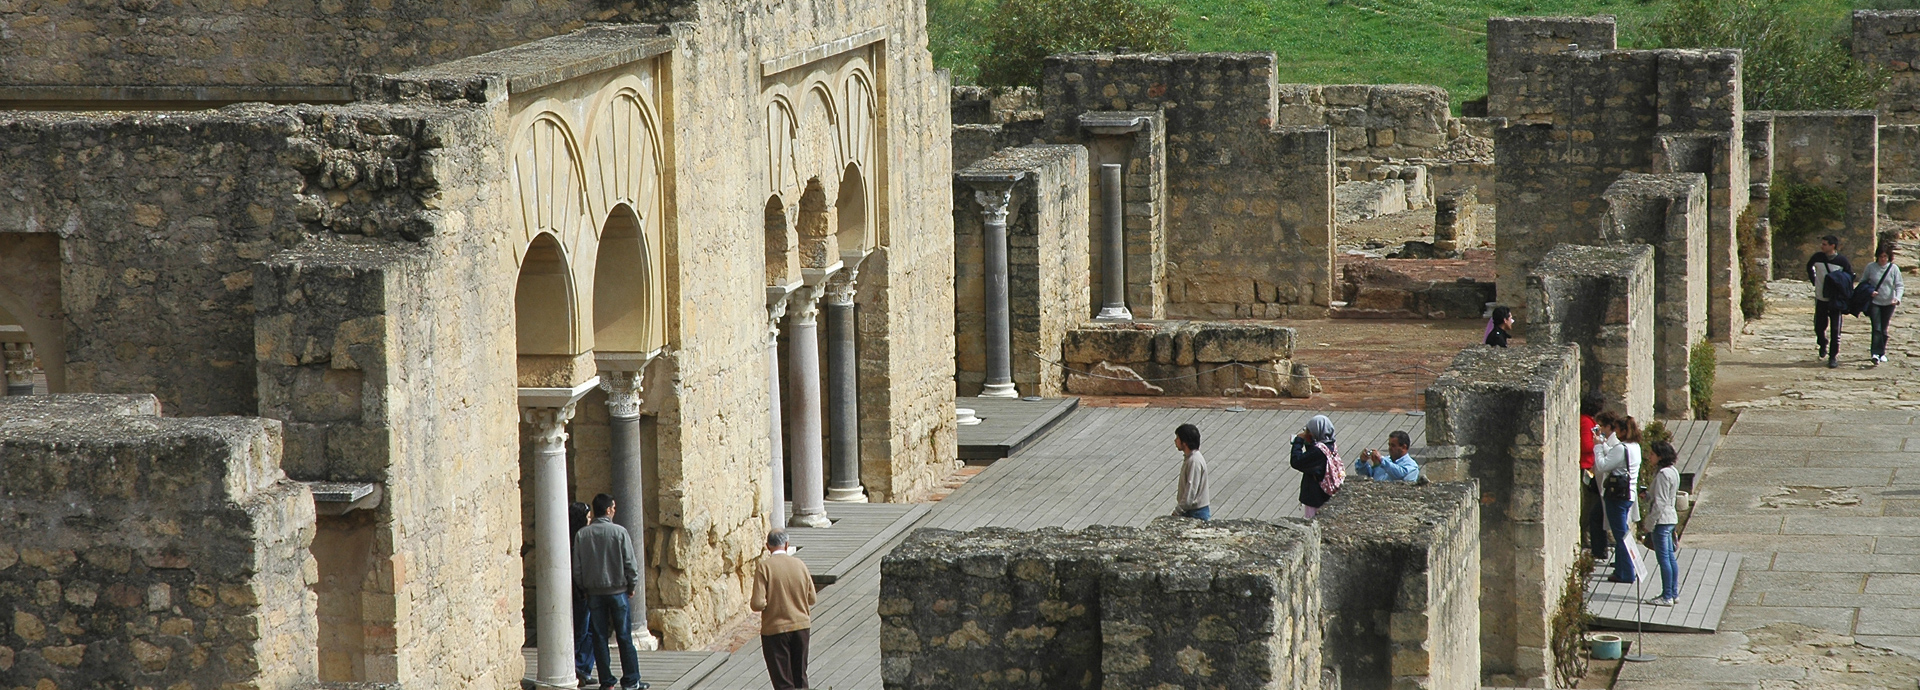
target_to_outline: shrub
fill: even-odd
[[[1666,426],[1663,421],[1654,420],[1647,423],[1642,430],[1642,439],[1640,443],[1642,461],[1637,487],[1651,487],[1651,478],[1658,472],[1655,468],[1657,460],[1651,449],[1652,445],[1657,442],[1664,441],[1671,443],[1673,439],[1672,433]]]
[[[1811,238],[1842,229],[1846,210],[1846,196],[1843,191],[1825,186],[1806,183],[1790,176],[1776,178],[1770,189],[1769,217],[1775,254],[1797,247]]]
[[[1175,10],[1169,5],[1151,5],[1141,0],[1001,0],[998,9],[988,19],[988,53],[981,57],[978,78],[982,86],[1039,86],[1044,57],[1060,53],[1091,50],[1169,51],[1181,49],[1185,44],[1173,27]]]
[[[1704,339],[1690,348],[1688,364],[1688,380],[1690,388],[1690,403],[1696,419],[1708,419],[1712,410],[1712,392],[1717,366],[1717,353],[1712,343]]]
[[[1584,594],[1587,576],[1592,571],[1595,562],[1590,553],[1582,550],[1566,577],[1563,592],[1550,623],[1550,640],[1555,662],[1555,687],[1575,687],[1586,673],[1588,661],[1585,651],[1585,635],[1591,623],[1591,616],[1586,612]]]
[[[1766,283],[1771,271],[1771,265],[1757,262],[1763,238],[1759,215],[1756,211],[1756,205],[1748,205],[1736,221],[1741,294],[1740,307],[1746,319],[1757,319],[1764,315],[1766,304],[1765,295]]]
[[[1822,21],[1817,13],[1796,12],[1788,0],[1677,0],[1646,28],[1652,43],[1665,48],[1737,48],[1743,50],[1742,75],[1745,107],[1749,110],[1796,110],[1873,108],[1888,79],[1880,70],[1854,62],[1846,32],[1830,22]]]

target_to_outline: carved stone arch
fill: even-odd
[[[769,196],[765,206],[764,223],[765,255],[765,274],[768,286],[783,286],[790,285],[801,278],[798,262],[798,240],[788,207],[779,194]]]
[[[845,163],[858,165],[866,176],[870,178],[878,148],[878,102],[871,74],[862,61],[850,62],[841,77],[842,111]]]
[[[592,349],[592,331],[581,313],[591,305],[591,282],[576,279],[574,261],[592,262],[597,252],[597,233],[582,229],[590,225],[584,165],[571,127],[561,115],[548,109],[533,117],[520,131],[511,148],[511,174],[517,210],[513,218],[518,241],[514,243],[516,265],[520,267],[523,284],[526,279],[529,255],[545,235],[557,248],[562,258],[559,264],[568,272],[563,283],[568,291],[565,311],[554,310],[551,297],[540,300],[547,305],[542,315],[533,317],[541,328],[561,327],[548,316],[557,313],[566,316],[564,341],[570,353],[545,352],[559,342],[551,338],[535,338],[538,353],[522,349],[522,354],[577,354]],[[542,289],[561,284],[543,278]]]
[[[515,325],[517,354],[521,356],[569,356],[583,351],[573,326],[579,322],[577,294],[570,257],[564,246],[551,231],[540,231],[519,252],[521,258],[515,292]]]
[[[768,191],[773,194],[797,192],[803,179],[800,175],[798,163],[799,133],[799,123],[797,114],[788,98],[783,94],[777,93],[770,98],[767,108],[768,146]]]
[[[802,176],[810,178],[809,184],[818,182],[829,199],[836,198],[841,169],[845,160],[839,105],[833,90],[823,80],[810,83],[803,98],[799,115],[800,129],[798,158]]]
[[[834,211],[822,180],[818,176],[809,179],[799,202],[796,227],[800,262],[804,268],[818,269],[828,267],[838,260],[840,252],[837,241]]]
[[[871,191],[859,164],[851,162],[845,165],[835,206],[836,239],[840,253],[865,252],[873,248],[872,209]]]
[[[664,233],[666,205],[660,128],[653,110],[638,89],[620,88],[596,110],[587,149],[591,162],[588,194],[595,211],[597,244],[592,285],[595,349],[612,352],[650,352],[665,345],[664,310]]]
[[[660,289],[658,249],[645,237],[642,218],[632,206],[622,203],[611,209],[600,233],[593,283],[593,317],[595,350],[602,352],[652,352],[664,346],[664,298]]]

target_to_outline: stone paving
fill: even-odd
[[[1766,317],[1749,323],[1736,348],[1722,348],[1717,400],[1728,410],[1796,409],[1885,409],[1920,410],[1920,388],[1910,385],[1920,367],[1920,320],[1912,311],[1920,302],[1906,304],[1897,309],[1890,328],[1887,363],[1875,366],[1869,362],[1870,328],[1865,317],[1843,317],[1840,368],[1828,371],[1818,359],[1813,332],[1811,286],[1802,281],[1775,281],[1770,284]]]

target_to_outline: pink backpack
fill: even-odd
[[[1316,446],[1326,457],[1325,473],[1320,481],[1320,489],[1329,496],[1336,494],[1343,484],[1345,475],[1345,466],[1337,451],[1323,443],[1315,442]]]

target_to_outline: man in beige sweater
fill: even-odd
[[[756,566],[750,608],[761,613],[761,628],[763,655],[775,690],[795,690],[808,688],[807,667],[810,630],[810,611],[816,600],[816,593],[809,567],[790,553],[788,538],[784,531],[775,529],[768,534],[766,542],[770,555]]]

